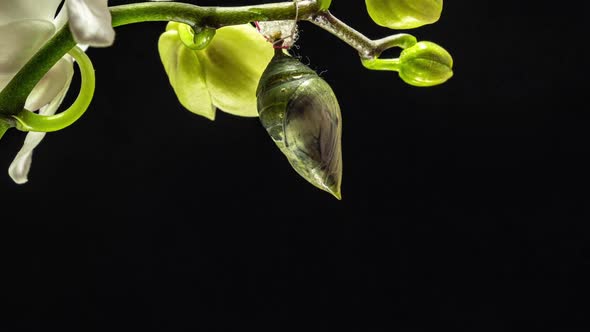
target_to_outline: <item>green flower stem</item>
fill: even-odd
[[[374,51],[372,56],[377,57],[384,51],[391,48],[395,47],[399,47],[403,49],[409,48],[417,43],[417,39],[413,35],[402,33],[375,40],[373,41],[374,47]]]
[[[48,132],[60,130],[70,125],[82,116],[89,106],[93,96],[95,88],[95,75],[92,63],[86,54],[79,47],[73,47],[69,53],[76,61],[80,69],[81,77],[81,88],[77,98],[70,108],[58,114],[49,116],[40,115],[24,109],[19,114],[12,117],[16,120],[16,128],[23,131],[27,131]]]
[[[399,71],[401,64],[400,60],[396,58],[397,59],[384,59],[373,58],[369,59],[361,59],[362,65],[368,69],[374,70],[393,71]]]
[[[112,23],[114,27],[128,24],[152,21],[173,21],[187,24],[193,26],[213,28],[219,28],[224,26],[244,24],[255,21],[284,20],[295,18],[296,9],[293,1],[247,6],[225,7],[203,7],[190,4],[170,2],[149,2],[117,6],[111,7]],[[306,0],[297,2],[297,10],[299,19],[306,19],[320,11],[318,1]]]
[[[346,24],[337,18],[328,11],[322,11],[306,20],[316,25],[331,33],[358,51],[361,59],[369,59],[378,57],[384,51],[390,48],[397,47],[406,48],[416,44],[416,38],[408,34],[398,34],[376,40],[372,40]]]
[[[149,2],[117,6],[111,7],[112,23],[114,27],[135,23],[154,21],[175,21],[202,28],[217,28],[225,26],[243,24],[255,21],[260,21],[294,19],[297,14],[298,20],[307,20],[330,32],[350,45],[357,50],[363,59],[375,58],[386,49],[398,46],[403,48],[415,42],[412,36],[404,34],[396,35],[373,41],[350,27],[320,7],[325,1],[306,0],[297,2],[297,8],[293,1],[249,6],[227,7],[202,7],[190,4],[171,2]],[[61,57],[68,52],[76,45],[68,26],[65,26],[35,54],[0,93],[0,114],[13,115],[20,113],[23,109],[27,97],[38,82]]]
[[[293,19],[297,14],[300,19],[305,19],[320,11],[319,3],[313,0],[297,1],[297,9],[293,1],[250,6],[230,7],[202,7],[184,3],[166,2],[149,2],[117,6],[111,7],[112,23],[114,27],[135,23],[154,21],[173,21],[185,23],[193,26],[217,28],[229,25],[235,25],[258,21]],[[0,93],[0,114],[9,115],[14,115],[22,111],[27,97],[38,82],[60,58],[76,45],[67,24],[31,58],[27,64],[23,67]]]

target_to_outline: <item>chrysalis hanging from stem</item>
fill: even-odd
[[[281,49],[275,49],[275,55],[261,77],[257,91],[257,101],[259,117],[263,126],[297,172],[304,178],[315,186],[332,194],[337,198],[341,198],[340,192],[342,173],[341,131],[342,126],[340,108],[337,100],[330,86],[310,68],[294,58],[289,56]]]
[[[310,68],[287,54],[286,50],[292,47],[298,37],[297,14],[295,20],[262,22],[256,24],[258,29],[275,48],[275,54],[262,75],[256,92],[259,117],[263,126],[297,172],[304,178],[315,186],[332,194],[341,200],[342,157],[341,148],[341,117],[339,104],[330,86]],[[298,0],[294,0],[295,9],[298,9]]]

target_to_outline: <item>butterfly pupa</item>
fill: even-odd
[[[263,73],[257,89],[257,108],[262,125],[296,171],[305,179],[317,187],[330,193],[341,200],[342,160],[341,141],[342,123],[340,107],[332,88],[312,69],[287,54],[282,49],[277,49],[274,56]]]

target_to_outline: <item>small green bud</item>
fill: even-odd
[[[436,22],[440,17],[443,5],[443,0],[365,0],[369,15],[378,25],[394,29],[411,29]]]
[[[450,54],[442,47],[434,43],[426,41],[422,41],[406,49],[401,52],[399,60],[399,76],[408,84],[422,87],[431,86],[443,83],[453,76],[452,65],[453,67],[453,60]]]
[[[207,28],[198,28],[197,31],[188,25],[184,24],[179,24],[178,27],[179,36],[184,45],[191,49],[196,50],[202,50],[206,48],[209,44],[215,35],[217,29]]]
[[[320,10],[328,10],[331,4],[332,0],[317,0]]]

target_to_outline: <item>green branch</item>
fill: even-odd
[[[400,47],[404,49],[413,45],[417,42],[415,37],[408,34],[402,33],[375,40],[370,39],[337,18],[328,11],[325,11],[306,19],[314,24],[331,33],[358,51],[361,60],[370,59],[377,57],[385,50],[395,47]]]
[[[204,28],[219,28],[225,26],[249,23],[255,21],[283,20],[294,19],[296,12],[295,3],[291,1],[284,2],[249,6],[225,7],[202,7],[190,4],[169,2],[149,2],[111,7],[113,27],[134,23],[154,21],[174,21]],[[297,11],[300,19],[305,19],[315,14],[320,10],[317,1],[306,0],[297,2]]]
[[[245,24],[254,21],[260,21],[293,19],[297,12],[300,19],[306,19],[320,10],[318,2],[310,0],[297,2],[297,10],[293,2],[286,2],[253,6],[229,7],[202,7],[189,4],[169,2],[150,2],[117,6],[111,7],[112,23],[114,27],[135,23],[155,21],[173,21],[185,23],[193,26],[217,28],[229,25]],[[76,45],[67,24],[31,58],[0,93],[0,114],[9,115],[14,115],[22,111],[28,96],[38,82],[51,68],[60,59]]]
[[[373,41],[336,18],[326,9],[330,1],[303,0],[295,3],[291,1],[276,3],[249,6],[227,7],[202,7],[190,4],[171,2],[148,2],[110,7],[113,27],[142,22],[171,21],[184,23],[200,29],[215,29],[225,26],[243,24],[255,21],[284,20],[292,19],[307,20],[333,34],[357,50],[362,60],[369,60],[378,57],[383,51],[392,47],[406,48],[416,43],[416,39],[412,36],[407,34],[399,34]],[[35,86],[50,69],[60,59],[76,45],[68,26],[66,25],[35,54],[0,93],[0,115],[10,116],[20,113],[23,109],[27,98]]]

